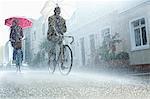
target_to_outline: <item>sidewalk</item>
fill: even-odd
[[[134,69],[130,68],[117,68],[113,67],[115,68],[110,68],[103,66],[92,66],[94,67],[90,66],[78,66],[81,68],[74,68],[77,66],[74,65],[72,69],[72,71],[84,72],[93,73],[99,73],[114,74],[124,75],[139,76],[150,76],[150,72],[146,71],[147,72],[143,71],[135,71]]]
[[[146,72],[148,73],[139,73],[131,74],[129,75],[138,76],[149,76],[150,78],[150,72]]]

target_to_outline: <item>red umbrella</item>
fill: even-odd
[[[18,21],[18,25],[23,28],[23,29],[28,28],[32,26],[32,22],[29,20],[25,18],[21,17],[10,17],[12,18],[5,19],[5,25],[9,26],[10,28],[12,25],[13,20],[17,19]]]

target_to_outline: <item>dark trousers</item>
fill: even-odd
[[[18,49],[15,49],[14,47],[13,52],[13,60],[16,60],[16,56],[17,52]],[[23,62],[23,51],[21,49],[21,58]]]

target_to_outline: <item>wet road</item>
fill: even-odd
[[[149,76],[141,77],[133,76],[122,76],[98,74],[84,73],[72,73],[68,76],[63,76],[59,74],[61,73],[55,73],[54,75],[50,74],[46,71],[22,71],[22,73],[17,73],[14,71],[0,71],[0,99],[80,99],[78,98],[83,99],[83,98],[88,99],[105,99],[103,98],[110,99],[134,99],[149,99],[150,97],[150,89]]]

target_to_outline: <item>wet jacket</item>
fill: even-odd
[[[60,16],[57,17],[54,15],[48,18],[48,26],[47,39],[51,41],[53,36],[56,35],[56,31],[61,34],[63,35],[67,30],[66,23],[64,19]]]
[[[21,48],[22,46],[22,45],[23,31],[21,27],[19,26],[11,26],[10,35],[10,40],[15,40],[13,41],[15,42],[11,41],[11,43],[12,47],[17,48]]]

